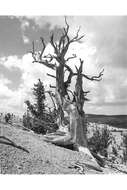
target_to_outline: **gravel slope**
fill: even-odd
[[[42,135],[38,135],[31,132],[25,131],[23,130],[19,127],[15,127],[10,125],[0,124],[0,173],[3,174],[78,174],[80,173],[78,169],[76,168],[71,168],[71,167],[74,163],[78,161],[81,163],[93,164],[92,163],[89,158],[89,157],[81,153],[72,151],[67,149],[56,146],[49,143],[44,142],[43,137]],[[103,168],[103,172],[99,172],[102,174],[103,173],[117,173],[118,171],[111,169],[107,168]],[[92,169],[89,169],[85,168],[84,170],[84,174],[89,174],[100,173]],[[7,138],[15,143],[15,147],[13,143],[4,138]],[[10,143],[9,145],[6,143]]]

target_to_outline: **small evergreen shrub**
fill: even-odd
[[[43,84],[40,78],[36,84],[34,84],[34,88],[32,90],[34,97],[34,104],[32,104],[29,100],[25,101],[25,103],[27,106],[27,112],[23,117],[23,125],[27,128],[31,129],[32,130],[36,133],[42,134],[46,134],[48,132],[55,132],[58,128],[57,123],[56,125],[56,120],[57,114],[55,109],[51,111],[47,111],[45,101],[46,100],[45,93],[45,89]]]
[[[11,115],[12,114],[8,113],[6,114],[5,115],[5,122],[8,123],[9,123],[9,122],[11,119]]]
[[[104,156],[107,157],[108,155],[107,149],[111,143],[112,141],[112,136],[110,132],[107,127],[105,127],[101,129],[97,128],[96,129],[93,133],[92,138],[91,136],[88,140],[88,146],[90,147],[91,151],[95,152],[96,154],[99,153]]]

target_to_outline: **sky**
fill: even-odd
[[[73,43],[68,51],[67,56],[71,56],[74,52],[77,56],[77,58],[70,61],[69,64],[74,70],[75,66],[79,64],[79,58],[84,59],[83,72],[89,75],[97,75],[104,67],[104,75],[102,81],[98,82],[83,80],[83,84],[84,90],[90,90],[88,97],[91,100],[85,104],[84,109],[86,113],[113,115],[118,114],[127,114],[127,16],[67,16],[67,21],[70,27],[69,34],[72,38],[76,33],[80,25],[80,35],[85,34],[84,38],[81,41],[81,43]],[[32,47],[32,41],[35,41],[35,45],[37,50],[41,47],[39,38],[42,36],[45,40],[47,46],[45,52],[46,53],[53,53],[53,49],[49,42],[50,36],[52,32],[54,33],[56,42],[59,40],[60,32],[65,25],[63,16],[0,16],[0,108],[1,112],[12,112],[22,114],[26,111],[26,107],[24,103],[25,100],[32,100],[32,93],[31,89],[38,79],[39,78],[44,82],[45,88],[49,88],[49,84],[54,84],[54,80],[45,74],[49,73],[53,74],[53,71],[38,63],[32,63],[33,60],[31,54],[29,53]],[[72,88],[74,86],[75,80],[73,80]]]

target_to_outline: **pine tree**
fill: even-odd
[[[55,122],[55,117],[53,112],[49,112],[45,109],[46,107],[45,102],[46,98],[45,93],[45,89],[43,84],[41,80],[39,79],[38,78],[38,83],[34,84],[34,88],[33,86],[32,90],[34,97],[35,102],[33,105],[29,100],[25,101],[25,102],[27,106],[27,110],[29,110],[29,112],[33,116],[26,120],[28,121],[30,119],[31,123],[30,121],[31,125],[30,128],[37,133],[41,133],[44,134],[48,131],[47,130],[51,132],[51,131],[53,132],[57,130],[58,128],[57,124]],[[29,122],[28,122],[27,122],[26,127],[29,127]]]
[[[33,105],[29,100],[25,101],[25,102],[27,106],[27,109],[32,116],[33,117],[26,118],[27,120],[26,127],[31,128],[31,130],[35,131],[36,133],[40,133],[44,134],[46,133],[46,129],[44,125],[44,124],[41,123],[42,119],[44,122],[46,118],[45,117],[45,103],[44,103],[46,98],[45,95],[45,91],[44,86],[41,80],[39,79],[38,78],[38,83],[34,84],[34,88],[33,86],[32,90],[34,97],[35,102]]]
[[[26,102],[25,102],[32,115],[33,116],[37,118],[42,119],[44,118],[45,107],[45,103],[44,103],[46,98],[45,95],[45,91],[44,86],[41,80],[39,79],[38,78],[38,83],[36,84],[34,84],[34,88],[32,89],[35,100],[35,103],[33,104],[32,105],[28,99]]]
[[[37,113],[37,118],[42,119],[44,116],[45,108],[45,104],[44,102],[46,98],[45,95],[45,91],[44,86],[40,79],[38,79],[38,83],[36,84],[34,84],[33,93],[35,97],[36,102],[34,106],[35,106],[35,109]]]

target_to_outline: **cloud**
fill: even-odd
[[[50,29],[51,31],[54,27],[58,26],[63,27],[65,23],[64,20],[64,16],[26,16],[25,18],[29,20],[33,20],[35,23],[39,28],[43,28],[45,25],[49,24],[50,25]]]
[[[23,36],[23,40],[24,44],[26,44],[30,43],[30,40],[27,36],[23,35],[22,38]]]
[[[17,67],[22,72],[21,79],[22,82],[19,85],[18,89],[14,91],[14,90],[9,89],[7,85],[11,82],[7,79],[1,77],[2,84],[1,89],[4,89],[0,93],[3,103],[3,98],[4,94],[6,100],[6,93],[8,96],[8,103],[6,108],[21,112],[25,111],[24,102],[27,98],[28,99],[32,100],[32,94],[31,89],[34,83],[36,83],[38,78],[42,80],[47,88],[49,84],[55,84],[55,80],[47,76],[46,73],[55,74],[55,72],[49,69],[41,64],[36,63],[32,63],[32,59],[31,54],[26,54],[20,58],[14,56],[2,57],[0,60],[1,64],[8,69],[12,70]],[[90,90],[91,92],[88,97],[92,100],[87,104],[87,111],[91,110],[95,113],[97,110],[97,113],[104,112],[107,110],[107,106],[110,110],[113,105],[121,107],[121,112],[123,111],[121,105],[125,104],[127,101],[127,84],[126,80],[127,72],[124,68],[116,68],[108,65],[105,69],[103,80],[99,82],[92,82],[84,79],[83,86],[84,84],[84,90]],[[71,56],[74,50],[77,52],[77,59],[72,60],[69,64],[74,70],[75,64],[79,63],[79,57],[86,57],[86,62],[84,62],[84,70],[87,74],[91,75],[95,73],[97,74],[102,67],[97,66],[97,62],[95,65],[91,57],[93,56],[96,51],[96,47],[87,47],[87,45],[80,44],[76,44],[71,47],[69,53],[68,51],[68,56]],[[52,47],[48,44],[45,54],[53,52]],[[73,79],[73,87],[75,83]]]
[[[81,25],[83,31],[84,31],[87,37],[88,34],[92,34],[91,37],[91,44],[95,46],[97,50],[96,53],[96,57],[98,60],[98,62],[103,63],[104,67],[106,65],[111,65],[115,67],[127,67],[127,54],[125,50],[127,47],[127,37],[126,39],[127,33],[127,17],[125,16],[88,16],[84,17],[73,17],[73,22],[75,23],[79,23],[79,25]]]
[[[27,25],[25,24],[29,22],[25,22],[22,27],[22,23],[21,26],[22,31],[21,29],[22,33],[22,37],[24,44],[29,44],[30,42],[30,38],[29,40],[28,36],[25,35],[25,29],[30,25]]]
[[[85,33],[86,35],[83,40],[83,43],[75,43],[71,45],[67,56],[71,56],[73,53],[77,53],[77,58],[69,61],[69,65],[75,70],[75,65],[79,65],[79,58],[82,58],[84,61],[84,72],[89,75],[98,74],[100,70],[104,67],[105,70],[102,82],[93,82],[84,80],[84,89],[92,91],[89,95],[90,101],[85,109],[88,111],[100,113],[108,113],[108,108],[110,113],[117,112],[118,114],[118,110],[113,110],[113,106],[119,108],[119,112],[122,113],[126,111],[125,107],[127,100],[127,78],[126,80],[127,72],[126,67],[127,57],[125,49],[127,48],[126,32],[127,30],[126,17],[68,17],[68,22],[70,25],[70,35],[75,34],[75,30],[77,26],[81,25],[81,34]],[[15,107],[19,105],[20,109],[25,98],[31,98],[31,88],[38,78],[41,78],[44,83],[48,86],[53,81],[51,77],[47,77],[46,72],[53,74],[53,71],[48,69],[44,66],[40,64],[33,64],[32,59],[30,54],[26,54],[20,57],[16,56],[3,56],[0,60],[2,65],[7,68],[11,70],[18,68],[22,73],[21,77],[22,81],[15,95],[10,93],[14,98],[10,98],[9,105]],[[22,21],[21,26],[23,32],[24,38],[24,43],[26,43],[32,38],[33,34],[28,36],[28,32],[31,27],[34,27],[33,32],[38,31],[43,33],[46,38],[47,48],[45,53],[52,52],[53,54],[53,50],[48,43],[48,35],[46,34],[54,30],[56,34],[59,30],[59,35],[57,34],[56,42],[60,34],[60,27],[64,25],[64,17],[25,17]],[[9,87],[7,90],[8,84],[4,84],[5,91],[9,90]],[[31,24],[31,20],[34,21],[35,25]]]
[[[7,86],[7,84],[11,83],[12,82],[7,79],[3,77],[5,76],[2,76],[1,74],[0,79],[0,97],[6,96],[7,97],[11,97],[13,93],[12,92]]]
[[[89,42],[89,45],[96,47],[96,52],[94,55],[94,60],[97,59],[99,64],[108,65],[112,65],[116,67],[126,67],[127,58],[127,54],[125,50],[127,47],[127,38],[126,40],[127,32],[127,16],[67,16],[67,20],[70,26],[70,33],[69,31],[70,36],[74,36],[79,26],[81,26],[81,34],[86,34],[83,40],[84,44]],[[24,54],[27,50],[31,48],[29,43],[33,40],[37,40],[40,36],[44,36],[47,44],[49,41],[49,36],[51,32],[56,32],[54,33],[58,35],[56,39],[57,41],[60,34],[60,28],[64,28],[62,27],[65,26],[64,17],[62,16],[21,16],[16,17],[5,17],[0,19],[0,23],[1,27],[0,31],[1,35],[0,40],[2,55],[6,52],[10,55],[11,54]],[[9,39],[11,35],[12,40]]]
[[[50,69],[48,69],[44,66],[40,64],[35,63],[37,64],[32,63],[33,59],[32,60],[31,54],[26,54],[20,58],[16,57],[18,56],[14,56],[2,57],[0,60],[0,64],[7,68],[7,69],[12,70],[15,68],[21,69],[20,70],[22,74],[21,77],[21,82],[16,90],[14,90],[8,87],[8,83],[9,84],[13,81],[8,80],[8,79],[1,75],[0,78],[0,103],[1,101],[0,109],[5,111],[10,110],[14,112],[22,113],[26,110],[25,109],[24,101],[28,99],[32,100],[32,93],[31,88],[33,88],[33,84],[37,82],[38,78],[40,78],[43,82],[45,86],[50,86],[48,85],[52,83],[52,79],[48,78],[46,74],[48,72],[50,72]],[[8,98],[8,101],[5,100]]]
[[[26,27],[27,29],[30,25],[29,21],[25,19],[23,18],[25,17],[18,17],[20,20],[21,24],[21,28],[24,32],[26,29]]]
[[[100,63],[104,65],[112,65],[116,67],[123,67],[121,66],[127,67],[127,54],[125,50],[126,48],[127,50],[127,17],[125,16],[71,16],[66,18],[70,26],[69,34],[71,36],[75,35],[77,30],[80,25],[81,27],[81,34],[85,34],[83,41],[85,43],[89,41],[89,45],[95,46],[96,47],[96,51],[95,58],[98,59],[98,63]],[[65,26],[64,17],[56,16],[42,16],[44,17],[39,16],[37,17],[27,17],[28,20],[33,20],[38,27],[43,28],[45,27],[47,23],[50,25],[50,30],[54,29],[57,25],[58,28]]]
[[[6,85],[11,83],[11,81],[3,76],[3,74],[0,74],[0,84]]]
[[[87,103],[86,109],[92,106],[93,106],[94,113],[96,113],[96,109],[99,108],[99,110],[97,110],[97,113],[115,114],[116,112],[118,115],[118,112],[122,114],[126,114],[127,102],[127,85],[125,82],[126,80],[127,70],[120,68],[122,69],[111,67],[107,67],[107,70],[105,70],[103,79],[102,81],[93,83],[93,85],[89,84],[90,82],[87,83],[87,88],[92,92],[88,95],[91,101]]]
[[[8,79],[1,75],[0,78],[0,111],[3,112],[12,112],[16,113],[16,112],[21,114],[22,110],[21,109],[21,105],[23,105],[22,102],[23,104],[22,97],[22,93],[20,93],[20,89],[17,93],[17,91],[14,91],[6,86],[10,83],[12,82],[8,80]],[[19,109],[13,109],[11,108],[15,105],[17,105],[17,108]]]
[[[22,37],[24,44],[26,44],[30,43],[30,38],[29,40],[28,36],[25,35],[25,31],[30,28],[30,24],[29,20],[22,16],[17,16],[19,17],[13,17],[12,19],[18,18],[18,19],[20,22],[21,31]]]

